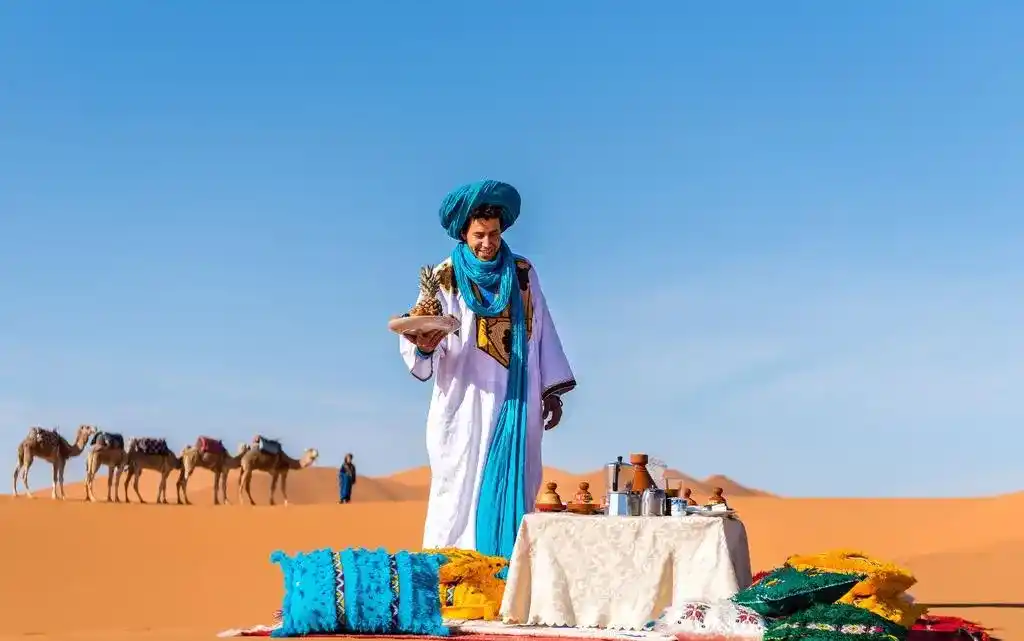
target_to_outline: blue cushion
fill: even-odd
[[[282,625],[272,632],[272,636],[281,637],[321,634],[331,634],[339,632],[336,597],[336,575],[332,553],[328,548],[306,553],[299,553],[292,558],[280,551],[273,552],[269,560],[281,567],[284,577],[284,597],[282,605]]]
[[[434,553],[423,553],[413,554],[400,550],[395,556],[400,587],[398,607],[398,625],[400,633],[436,636],[447,636],[450,630],[443,625],[442,618],[438,576],[441,565],[447,561],[445,556]]]
[[[280,565],[284,576],[285,593],[282,606],[282,625],[271,633],[274,638],[318,634],[374,634],[385,635],[404,634],[446,636],[450,633],[442,623],[438,581],[439,568],[447,559],[440,554],[399,552],[393,556],[383,549],[373,550],[350,548],[336,552],[323,549],[290,557],[281,551],[272,553],[271,561]]]

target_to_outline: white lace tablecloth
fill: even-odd
[[[676,517],[628,517],[535,513],[523,518],[511,559],[501,611],[504,621],[517,624],[607,628],[637,631],[671,605],[691,601],[713,601],[729,597],[752,582],[747,536],[742,522],[729,518],[696,516]]]

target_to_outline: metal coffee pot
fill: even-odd
[[[608,494],[627,491],[626,485],[626,481],[623,477],[622,472],[624,467],[629,467],[629,464],[623,462],[623,457],[619,456],[615,462],[608,463],[605,467],[606,473],[606,482],[605,493]]]
[[[666,495],[664,490],[656,487],[650,487],[644,490],[640,498],[640,510],[641,516],[665,516],[665,511]]]

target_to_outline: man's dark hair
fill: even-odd
[[[476,207],[470,212],[462,231],[463,237],[468,232],[468,228],[472,221],[477,220],[487,220],[500,219],[503,213],[503,208],[501,205],[487,204],[481,204]]]

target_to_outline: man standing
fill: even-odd
[[[519,218],[521,199],[516,189],[503,182],[484,180],[457,188],[446,196],[439,211],[441,225],[457,243],[450,256],[435,269],[443,312],[461,319],[457,333],[435,332],[400,338],[400,351],[413,376],[422,381],[435,380],[427,424],[427,446],[432,476],[423,548],[457,547],[509,558],[523,514],[532,511],[542,479],[541,439],[545,430],[555,428],[562,416],[561,395],[575,388],[576,383],[542,293],[536,271],[526,259],[513,254],[501,236]]]
[[[353,455],[350,453],[345,455],[344,464],[340,467],[338,476],[339,484],[339,503],[350,503],[353,486],[356,482],[356,470],[353,461]]]

